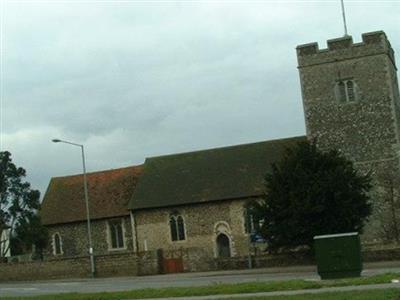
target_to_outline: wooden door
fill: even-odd
[[[165,273],[179,273],[183,272],[183,262],[182,258],[164,258],[163,261],[163,269]]]

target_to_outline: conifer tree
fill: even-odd
[[[312,248],[314,235],[343,233],[356,231],[361,233],[366,219],[371,213],[371,207],[369,193],[371,186],[371,179],[369,175],[361,175],[355,169],[352,162],[336,151],[323,152],[319,151],[315,143],[301,142],[291,149],[287,149],[283,158],[280,162],[272,165],[272,171],[265,178],[265,185],[266,189],[265,198],[261,201],[253,204],[253,211],[263,223],[261,233],[268,243],[268,249],[272,252],[304,246]]]

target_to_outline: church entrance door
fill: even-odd
[[[218,253],[218,257],[222,258],[226,258],[231,256],[230,243],[228,236],[222,233],[218,235],[216,240]]]

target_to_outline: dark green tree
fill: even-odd
[[[40,193],[38,190],[31,189],[31,184],[25,181],[26,173],[25,169],[16,166],[12,161],[10,151],[0,152],[0,232],[6,228],[10,228],[10,236],[13,241],[17,241],[22,249],[29,249],[33,243],[39,248],[44,247],[47,240],[46,230],[42,226],[38,215],[38,211],[40,207],[40,201],[39,203]],[[0,257],[8,250],[3,246],[3,253],[0,253]]]
[[[273,252],[295,248],[299,246],[307,246],[311,249],[313,245],[313,239],[315,235],[340,233],[357,231],[361,233],[366,219],[371,213],[371,206],[369,196],[371,185],[371,176],[358,174],[352,163],[337,151],[320,152],[315,143],[301,142],[291,149],[287,149],[283,158],[280,162],[272,165],[272,171],[265,178],[266,193],[263,200],[253,204],[253,212],[263,222],[261,233],[267,242],[269,251]]]

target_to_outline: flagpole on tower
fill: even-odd
[[[343,17],[344,29],[345,35],[343,36],[348,36],[347,26],[346,21],[345,9],[344,4],[344,0],[341,0],[342,15]]]

